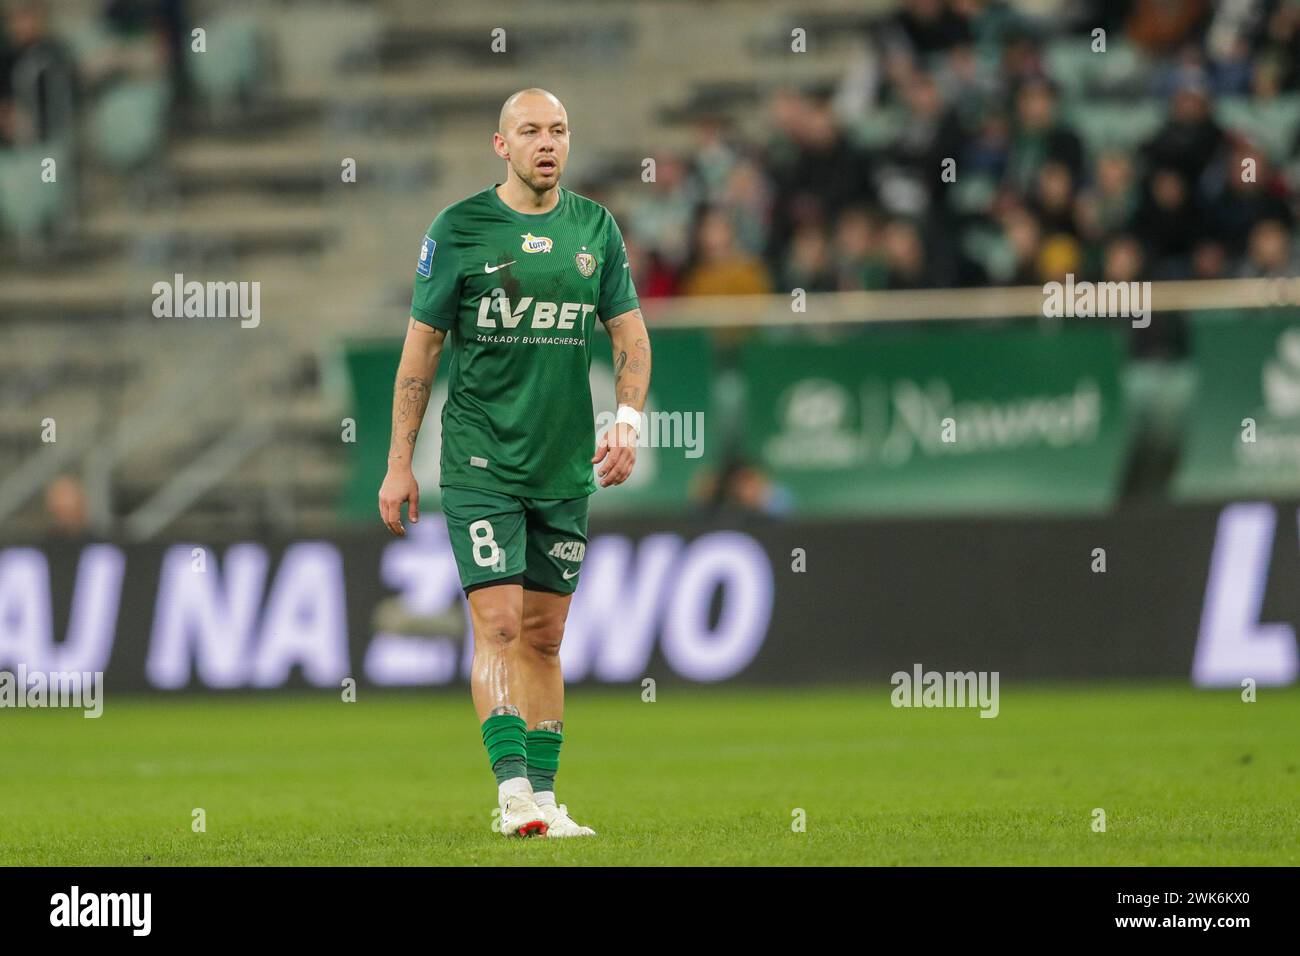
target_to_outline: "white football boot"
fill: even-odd
[[[500,831],[503,835],[526,837],[548,835],[548,826],[544,811],[537,805],[530,786],[526,778],[519,778],[499,784]]]
[[[580,825],[569,816],[566,805],[555,803],[553,793],[537,794],[537,803],[543,815],[543,819],[547,827],[546,836],[551,838],[596,836],[596,831],[589,827]]]

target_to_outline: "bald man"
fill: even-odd
[[[392,534],[404,535],[400,509],[405,501],[411,523],[418,521],[419,490],[410,465],[436,370],[446,347],[448,395],[442,418],[441,491],[447,530],[470,609],[474,638],[471,691],[498,791],[501,833],[511,836],[593,836],[556,801],[555,782],[563,736],[564,685],[558,657],[568,611],[585,555],[589,497],[597,488],[622,484],[633,470],[651,366],[650,347],[619,229],[607,208],[559,186],[571,146],[567,113],[555,95],[529,88],[506,99],[491,144],[505,166],[505,180],[442,209],[421,241],[409,325],[397,374],[387,475],[379,492],[379,513]],[[589,374],[597,320],[611,338],[615,366],[616,422],[596,442]]]

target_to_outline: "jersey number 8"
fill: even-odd
[[[500,557],[500,550],[495,540],[492,525],[488,520],[483,519],[473,522],[468,528],[473,544],[473,551],[475,563],[481,567],[491,567],[497,564]]]

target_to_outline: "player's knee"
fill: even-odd
[[[564,620],[552,617],[531,618],[524,629],[524,634],[527,645],[541,657],[558,657],[563,636]]]
[[[521,631],[520,615],[511,608],[492,609],[480,614],[475,633],[475,638],[497,646],[506,646],[519,638]]]

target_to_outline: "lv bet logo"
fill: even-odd
[[[596,305],[570,302],[559,303],[536,300],[530,296],[524,297],[516,303],[512,302],[500,288],[491,295],[480,298],[476,327],[487,329],[513,329],[519,327],[526,317],[530,320],[527,327],[535,329],[573,330],[576,322],[584,324],[588,314],[595,311]]]

